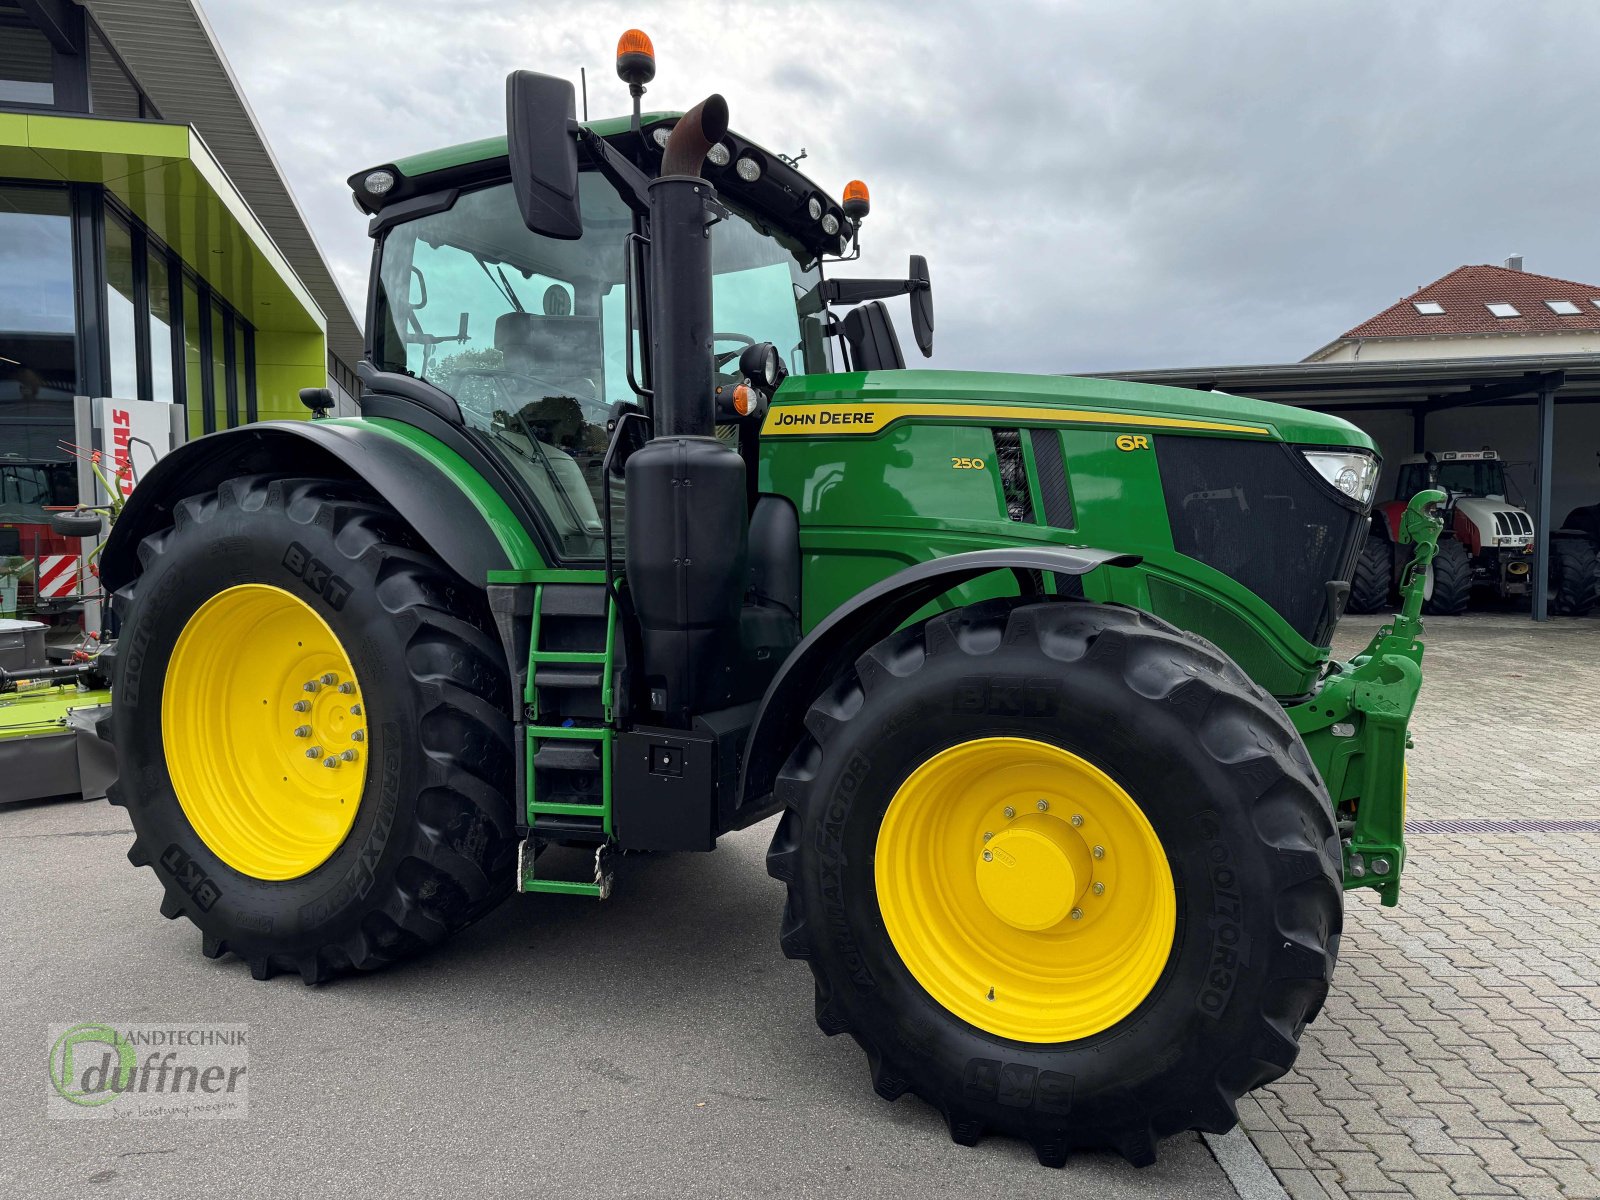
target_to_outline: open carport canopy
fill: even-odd
[[[1571,506],[1552,502],[1558,421],[1563,423],[1562,437],[1579,406],[1600,403],[1600,355],[1578,354],[1391,361],[1250,365],[1105,372],[1106,377],[1241,395],[1344,415],[1383,413],[1389,418],[1409,419],[1412,453],[1441,448],[1428,445],[1429,416],[1467,409],[1519,409],[1534,429],[1532,441],[1535,490],[1532,507],[1537,532],[1533,619],[1544,620],[1548,613],[1549,533]],[[1594,427],[1593,409],[1585,409],[1584,428]],[[1600,504],[1600,488],[1583,502]]]

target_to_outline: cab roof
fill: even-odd
[[[730,130],[722,140],[729,152],[727,162],[720,166],[707,159],[704,175],[728,200],[771,220],[815,255],[843,254],[855,229],[839,202],[777,154]],[[424,194],[488,182],[508,174],[507,138],[501,135],[418,153],[362,170],[348,179],[359,208],[376,217],[383,209]],[[642,139],[633,137],[631,115],[581,122],[584,127],[606,139],[651,175],[658,171],[662,152],[654,137],[658,129],[669,129],[684,114],[676,111],[657,111],[641,114]],[[396,185],[381,197],[366,193],[362,181],[373,171],[383,169],[395,174]],[[741,177],[737,165],[748,158],[760,169],[754,181]],[[838,223],[839,234],[828,235],[820,223],[830,213]],[[819,217],[809,215],[813,197],[819,204]]]

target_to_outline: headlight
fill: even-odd
[[[1357,451],[1307,451],[1302,452],[1307,461],[1333,487],[1363,505],[1370,503],[1378,475],[1378,462],[1372,455]]]
[[[719,142],[712,146],[707,155],[707,159],[715,166],[724,167],[728,164],[731,158],[730,152],[727,146]]]
[[[736,172],[741,179],[748,183],[753,183],[759,179],[762,173],[761,164],[753,158],[747,157],[741,157],[736,164]]]
[[[820,199],[816,196],[813,196],[808,199],[807,206],[808,214],[812,220],[820,220],[823,213],[823,207]]]
[[[839,223],[837,217],[831,212],[824,215],[821,222],[821,225],[825,233],[830,236],[837,234],[839,230]]]
[[[363,181],[363,186],[369,195],[380,196],[387,194],[395,186],[396,180],[393,173],[383,168],[369,173]]]
[[[652,138],[658,146],[664,149],[667,144],[671,134],[672,126],[659,126],[652,131]]]

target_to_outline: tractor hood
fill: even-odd
[[[822,425],[837,425],[836,433],[873,433],[895,420],[914,416],[1027,421],[1029,410],[1072,411],[1084,423],[1126,426],[1133,432],[1173,431],[1262,438],[1303,445],[1348,447],[1375,452],[1373,440],[1360,428],[1336,416],[1233,395],[1099,378],[929,370],[901,370],[792,376],[778,390],[762,433],[769,436],[787,433],[825,434]],[[842,406],[838,411],[814,408],[832,402]]]
[[[1453,502],[1458,521],[1465,519],[1474,527],[1481,545],[1485,547],[1500,545],[1528,545],[1534,539],[1534,525],[1527,512],[1501,499],[1477,497],[1459,497]]]

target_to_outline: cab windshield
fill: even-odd
[[[379,369],[419,376],[455,398],[467,423],[487,439],[524,481],[546,517],[563,558],[598,558],[603,552],[603,463],[610,421],[627,405],[640,403],[627,378],[624,263],[634,216],[607,181],[588,171],[579,180],[585,233],[571,242],[544,238],[525,228],[509,182],[464,193],[450,209],[395,226],[383,236],[375,297],[374,360]],[[793,374],[830,369],[819,319],[800,315],[796,300],[820,281],[818,267],[798,244],[731,207],[732,217],[713,226],[713,353],[719,380],[733,381],[743,348],[767,340],[783,353]],[[648,387],[642,342],[634,329],[634,377]],[[622,489],[612,484],[613,530],[621,531]]]
[[[1497,459],[1481,460],[1452,460],[1437,463],[1437,486],[1452,493],[1476,497],[1504,500],[1507,494],[1503,460]],[[1429,486],[1428,479],[1428,465],[1424,463],[1411,463],[1403,465],[1397,492],[1397,499],[1408,500]]]

